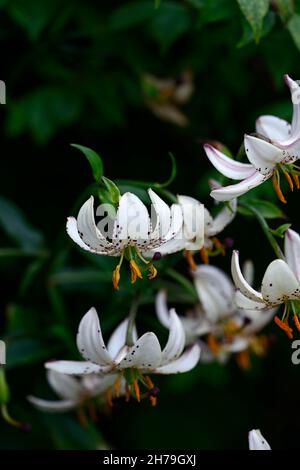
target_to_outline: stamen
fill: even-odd
[[[131,386],[130,388],[127,382],[125,384],[125,401],[128,402],[129,402],[131,393]]]
[[[246,349],[245,351],[241,351],[236,355],[236,359],[238,366],[242,369],[247,370],[252,367],[251,366],[250,358],[249,353]]]
[[[119,290],[120,274],[120,270],[121,266],[119,265],[118,264],[112,274],[112,280],[113,286],[115,290]]]
[[[142,274],[136,262],[132,259],[130,261],[131,278],[131,282],[132,284],[136,282],[137,278],[143,279],[142,278]]]
[[[145,376],[146,383],[149,389],[151,389],[155,387],[154,384],[149,376]]]
[[[151,396],[149,398],[152,406],[155,407],[157,403],[157,397]]]
[[[96,423],[98,421],[98,417],[96,411],[96,409],[94,403],[90,402],[88,404],[88,408],[89,414],[93,422]]]
[[[187,261],[189,266],[192,271],[196,270],[197,266],[197,265],[194,259],[192,251],[186,250],[184,251],[184,255]]]
[[[294,314],[294,315],[293,319],[296,327],[299,332],[300,332],[300,323],[298,315]]]
[[[207,249],[204,247],[203,246],[200,250],[200,255],[201,259],[204,264],[209,264],[209,257]]]
[[[272,181],[274,189],[279,199],[282,203],[286,203],[287,202],[283,195],[283,194],[280,187],[280,183],[278,171],[274,173],[272,177]]]
[[[77,411],[77,413],[80,425],[83,427],[87,427],[88,423],[88,422],[85,411],[83,408],[79,408]]]
[[[291,339],[293,338],[293,332],[291,328],[289,326],[286,319],[286,321],[284,321],[280,320],[278,316],[275,316],[274,319],[275,323],[286,333],[290,340]]]
[[[139,403],[141,398],[140,394],[140,391],[138,381],[135,379],[133,382],[134,389],[136,398]]]
[[[113,406],[113,400],[112,387],[111,387],[107,390],[106,394],[107,402],[109,407],[112,408]]]
[[[292,175],[295,185],[296,183],[296,187],[299,191],[300,188],[300,184],[299,177],[297,174],[292,173]]]
[[[207,337],[207,343],[209,347],[214,355],[218,355],[218,354],[220,350],[220,346],[218,342],[215,337],[211,334],[210,333]]]
[[[148,277],[149,280],[153,280],[157,275],[158,271],[157,270],[152,263],[149,268],[149,272]]]
[[[114,388],[116,397],[119,398],[120,394],[121,384],[121,376],[119,375],[114,384]]]
[[[222,256],[225,256],[226,252],[225,253],[225,248],[224,246],[217,237],[213,237],[212,240],[213,243],[217,249],[221,252]]]
[[[294,185],[292,179],[290,175],[287,171],[283,170],[283,173],[290,187],[291,191],[295,190],[294,189]]]

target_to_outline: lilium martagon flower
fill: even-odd
[[[231,201],[228,205],[223,207],[214,218],[201,202],[192,197],[184,195],[177,195],[177,202],[182,209],[183,219],[182,237],[177,237],[160,248],[160,252],[162,255],[183,250],[186,258],[192,271],[196,269],[197,265],[194,259],[194,253],[199,252],[203,262],[207,264],[209,261],[209,257],[220,253],[224,256],[225,252],[225,247],[216,236],[223,231],[226,226],[229,225],[236,215],[237,204],[236,200]],[[218,183],[212,180],[211,184],[214,188]]]
[[[271,447],[261,433],[259,429],[254,429],[249,432],[248,437],[249,446],[249,450],[256,450],[254,451],[261,450],[271,450]]]
[[[276,309],[269,309],[265,312],[248,309],[239,309],[236,305],[236,290],[231,280],[227,274],[218,268],[210,265],[200,265],[193,273],[195,286],[199,299],[200,305],[195,307],[187,316],[179,316],[184,327],[188,344],[199,340],[203,353],[201,358],[205,363],[216,359],[223,364],[231,354],[235,354],[237,362],[242,368],[250,368],[249,350],[261,355],[265,353],[267,342],[265,336],[261,337],[257,335],[274,316]],[[160,322],[168,328],[170,319],[166,291],[162,290],[156,295],[156,312]],[[252,283],[252,272],[248,279]],[[206,337],[206,343],[200,338]],[[245,268],[245,273],[251,271]]]
[[[93,421],[97,421],[97,408],[102,405],[107,393],[115,383],[117,376],[115,375],[102,376],[94,374],[78,378],[57,372],[53,370],[47,370],[47,379],[51,387],[61,400],[47,400],[32,396],[28,396],[28,400],[38,409],[45,412],[56,413],[64,413],[75,409],[78,413],[79,418],[82,424],[87,423],[86,414],[86,410]],[[118,396],[125,393],[124,383],[119,384]]]
[[[275,307],[282,304],[285,305],[281,319],[277,316],[274,317],[275,322],[287,335],[291,340],[293,337],[293,331],[289,324],[289,320],[291,316],[298,331],[300,331],[300,323],[299,319],[300,307],[300,237],[298,233],[288,228],[285,234],[284,247],[285,261],[281,259],[277,259],[271,262],[267,268],[263,278],[260,292],[252,288],[243,276],[239,264],[239,253],[234,251],[232,257],[232,275],[236,286],[239,291],[236,297],[236,303],[240,308],[258,310]]]
[[[95,309],[91,308],[84,316],[80,323],[77,338],[77,347],[85,361],[58,361],[46,363],[46,368],[61,373],[82,376],[91,374],[112,375],[118,374],[113,387],[108,390],[108,400],[112,404],[113,393],[119,388],[119,384],[122,379],[126,380],[125,389],[125,395],[127,402],[132,395],[139,401],[143,398],[149,398],[153,406],[156,404],[158,391],[150,378],[150,374],[174,374],[186,372],[194,368],[199,361],[200,353],[200,348],[197,344],[189,348],[184,353],[185,343],[185,334],[182,324],[175,311],[171,311],[171,317],[168,341],[163,351],[157,337],[153,332],[147,332],[138,339],[135,327],[132,332],[133,345],[126,344],[128,329],[128,319],[124,320],[113,333],[106,347],[102,335],[99,319]],[[140,391],[140,386],[144,389],[144,393]]]
[[[230,158],[226,155],[209,144],[204,144],[204,149],[208,158],[215,168],[226,177],[235,180],[242,180],[239,183],[215,189],[211,192],[211,196],[217,200],[222,201],[227,201],[242,195],[252,189],[258,186],[271,177],[276,194],[282,203],[287,203],[280,186],[280,172],[284,175],[292,191],[295,186],[298,190],[300,186],[299,178],[300,168],[294,163],[298,160],[300,153],[300,85],[285,74],[285,80],[290,90],[293,104],[293,115],[291,124],[284,120],[274,116],[263,116],[259,117],[256,123],[257,136],[251,135],[245,135],[244,140],[244,144],[245,150],[249,163],[241,163]]]
[[[147,208],[137,196],[129,192],[122,195],[120,199],[115,217],[107,224],[105,219],[99,222],[100,228],[96,225],[94,211],[94,200],[93,195],[84,203],[79,212],[77,218],[69,217],[67,221],[67,232],[73,241],[82,248],[96,254],[117,257],[121,258],[112,275],[114,288],[118,289],[120,278],[120,271],[124,258],[128,259],[131,272],[131,282],[135,283],[137,279],[143,277],[143,268],[148,272],[148,279],[156,278],[157,272],[153,262],[160,258],[159,251],[165,244],[176,237],[181,230],[183,218],[181,209],[178,204],[173,204],[170,208],[151,188],[148,191],[155,214],[155,224],[150,218]],[[152,259],[148,260],[142,255],[148,252],[152,251]],[[106,226],[111,228],[104,234]]]

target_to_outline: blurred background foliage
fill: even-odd
[[[147,404],[117,402],[111,414],[102,414],[98,424],[83,429],[73,414],[57,416],[37,412],[26,401],[26,394],[50,395],[44,378],[43,361],[50,358],[77,358],[74,334],[81,316],[94,304],[102,314],[106,333],[128,313],[132,295],[131,285],[124,280],[119,293],[113,293],[110,279],[115,260],[90,255],[75,248],[65,233],[65,216],[75,214],[80,204],[90,192],[91,174],[86,161],[69,143],[75,142],[95,149],[103,158],[106,176],[114,180],[165,181],[170,173],[169,151],[177,159],[178,175],[172,191],[198,197],[210,207],[207,178],[216,175],[207,162],[201,144],[208,140],[222,141],[234,152],[238,152],[244,132],[253,132],[255,118],[262,113],[276,114],[289,120],[291,116],[290,97],[282,79],[284,73],[300,79],[300,1],[286,0],[162,0],[108,1],[94,2],[86,0],[0,0],[1,79],[6,82],[7,104],[1,107],[0,211],[1,337],[7,341],[7,369],[11,395],[10,409],[14,416],[31,423],[32,431],[25,435],[0,421],[0,448],[88,449],[108,445],[118,448],[191,448],[204,449],[247,448],[247,430],[258,426],[275,447],[297,447],[299,433],[298,369],[290,361],[291,350],[288,340],[272,324],[269,329],[275,343],[266,359],[254,359],[252,370],[244,372],[232,361],[224,367],[216,364],[202,365],[189,374],[156,380],[162,390],[155,410]],[[238,218],[224,233],[234,238],[234,245],[256,262],[257,282],[273,255],[254,220]],[[184,127],[158,119],[156,79],[166,79],[179,87],[186,72],[194,90],[189,100],[177,105],[185,118]],[[184,289],[162,275],[153,282],[144,284],[139,324],[141,329],[154,328],[165,338],[165,331],[159,329],[154,317],[153,294],[162,284],[169,286],[169,300],[182,314],[192,299]],[[299,230],[297,194],[289,194],[286,218]],[[188,277],[188,271],[180,256],[173,256],[167,262]],[[228,270],[231,258],[229,252],[224,259],[216,259],[216,264]],[[259,196],[274,197],[265,185]]]

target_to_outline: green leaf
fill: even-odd
[[[246,202],[253,207],[260,213],[263,218],[270,219],[283,218],[286,216],[285,215],[281,209],[273,203],[272,202],[258,199],[250,199]],[[253,215],[249,210],[247,215],[249,215],[253,216]]]
[[[275,0],[275,4],[277,8],[279,14],[282,21],[285,23],[289,20],[294,13],[294,0]]]
[[[284,238],[285,233],[291,226],[291,224],[287,223],[285,224],[283,224],[276,229],[270,229],[271,233],[275,236],[279,238]]]
[[[287,28],[292,37],[293,40],[295,44],[299,51],[300,51],[300,15],[298,14],[294,14],[290,20],[287,25]]]
[[[155,15],[155,6],[151,2],[147,1],[142,1],[134,1],[127,3],[119,8],[114,10],[109,19],[108,23],[108,27],[114,30],[118,30],[127,29],[135,26],[145,22],[150,18]]]
[[[25,250],[31,251],[41,247],[44,242],[43,235],[37,230],[30,225],[22,211],[11,201],[3,197],[0,197],[0,225],[7,235],[17,243],[21,247]]]
[[[262,32],[263,24],[263,20],[267,13],[269,9],[269,4],[270,4],[269,0],[237,0],[238,3],[242,12],[249,23],[253,31],[254,37],[256,42],[259,42]]]
[[[91,166],[94,178],[97,183],[99,183],[102,177],[104,172],[104,168],[102,160],[100,156],[93,150],[87,147],[77,144],[71,144],[72,147],[76,148],[82,152],[85,155],[89,162]]]
[[[171,46],[181,35],[189,30],[190,26],[190,17],[188,11],[183,5],[170,1],[165,1],[156,12],[155,16],[148,24],[148,30],[150,34],[157,42],[160,47],[162,52],[165,53]]]
[[[250,26],[248,22],[244,20],[243,23],[243,34],[241,39],[237,45],[237,47],[243,47],[255,40],[253,31]],[[276,16],[274,12],[270,11],[266,16],[263,21],[263,26],[261,36],[262,38],[268,35],[272,30],[276,23]]]
[[[26,337],[12,340],[7,342],[7,368],[12,368],[26,365],[39,362],[48,359],[57,352],[57,347],[56,349],[53,345],[47,344],[43,341],[39,339]]]

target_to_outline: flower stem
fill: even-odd
[[[139,293],[136,293],[130,308],[129,319],[127,328],[126,339],[126,344],[131,347],[134,343],[133,332],[135,322],[139,304]]]
[[[166,274],[170,277],[176,281],[185,288],[185,290],[189,292],[192,296],[192,297],[196,302],[198,301],[198,297],[192,283],[190,281],[177,271],[172,268],[170,268],[166,270]]]
[[[270,244],[272,247],[277,257],[285,261],[285,257],[282,251],[275,238],[272,234],[268,225],[265,219],[259,212],[258,210],[251,205],[247,203],[243,202],[242,204],[240,201],[240,206],[243,207],[251,212],[255,216],[259,223]]]

